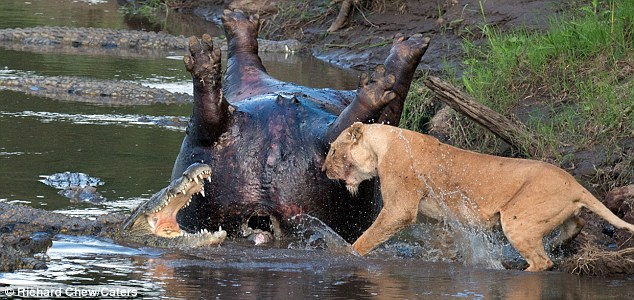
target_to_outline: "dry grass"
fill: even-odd
[[[634,248],[627,248],[616,251],[610,251],[599,248],[595,243],[585,243],[578,252],[578,253],[565,259],[560,265],[561,269],[572,274],[592,276],[601,276],[621,274],[634,274]]]

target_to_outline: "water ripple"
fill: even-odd
[[[184,131],[188,118],[180,116],[157,116],[139,115],[117,114],[73,114],[49,112],[33,111],[26,111],[14,112],[0,111],[0,116],[28,118],[34,118],[39,120],[43,123],[60,122],[68,122],[73,124],[108,125],[133,126],[158,126],[177,131]]]

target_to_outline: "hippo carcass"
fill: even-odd
[[[343,130],[354,122],[382,122],[398,125],[406,97],[416,68],[430,41],[418,35],[407,38],[400,36],[396,38],[384,65],[377,67],[371,75],[362,75],[358,89],[354,91],[342,91],[330,89],[315,89],[277,80],[269,75],[258,56],[257,36],[259,21],[257,16],[248,16],[240,11],[225,11],[222,19],[228,42],[228,63],[223,86],[221,75],[221,53],[219,48],[213,46],[210,36],[189,38],[189,54],[184,57],[186,68],[193,76],[194,105],[188,129],[173,169],[172,178],[178,177],[192,163],[210,164],[212,170],[211,181],[204,185],[204,196],[194,196],[191,204],[178,213],[178,223],[189,232],[223,227],[232,237],[257,232],[267,232],[279,238],[289,231],[292,216],[305,213],[320,219],[349,241],[353,241],[370,225],[381,206],[375,201],[373,184],[366,185],[355,198],[350,195],[343,184],[327,179],[321,168],[330,144]]]

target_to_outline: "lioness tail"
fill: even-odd
[[[581,203],[586,207],[601,217],[614,226],[621,229],[626,229],[634,233],[634,225],[626,222],[618,217],[595,197],[588,192],[586,192],[584,197],[581,198]]]

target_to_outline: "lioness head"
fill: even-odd
[[[332,144],[322,168],[329,179],[336,179],[345,181],[347,189],[353,194],[356,194],[359,184],[363,181],[373,178],[377,173],[377,158],[375,153],[369,144],[365,141],[365,132],[368,125],[357,122],[342,132]]]

